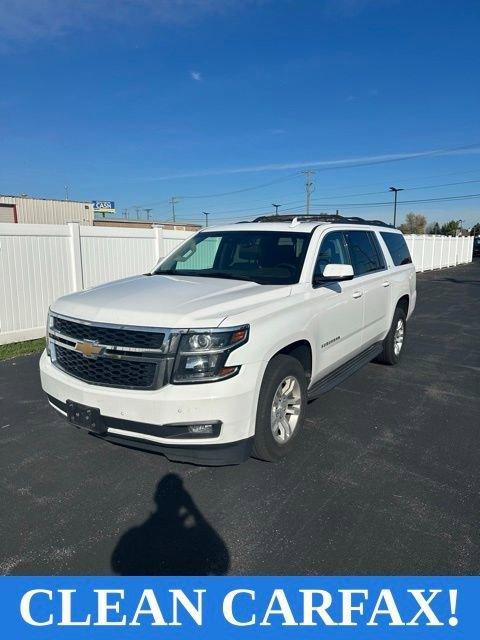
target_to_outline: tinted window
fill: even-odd
[[[386,244],[395,266],[398,266],[411,263],[412,261],[408,248],[403,235],[396,233],[381,232],[382,238]]]
[[[298,282],[311,234],[296,232],[240,231],[201,232],[183,244],[160,264],[155,271],[156,274],[169,274],[190,276],[247,280],[263,284],[292,284]]]
[[[351,264],[344,236],[342,232],[331,232],[322,240],[315,267],[314,276],[318,277],[323,276],[323,271],[326,265],[331,264]]]
[[[358,276],[379,270],[384,269],[383,258],[378,251],[371,233],[363,231],[349,231],[344,233],[347,240],[355,275]]]

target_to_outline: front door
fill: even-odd
[[[315,314],[316,343],[318,356],[313,373],[313,379],[322,377],[348,360],[358,353],[361,348],[361,337],[363,326],[364,301],[363,291],[354,279],[340,282],[328,282],[315,286],[313,293]],[[322,238],[315,266],[315,276],[321,276],[326,264],[351,264],[349,253],[344,234],[340,231],[331,231]]]

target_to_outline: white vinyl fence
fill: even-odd
[[[473,247],[473,236],[469,237],[457,237],[433,235],[404,235],[407,244],[417,272],[454,266],[472,261]]]
[[[187,231],[168,230],[157,227],[150,229],[82,226],[77,223],[70,223],[66,225],[37,225],[0,223],[0,345],[44,336],[47,310],[52,301],[63,295],[114,280],[151,270],[159,259],[167,254],[192,233]]]
[[[145,272],[151,269],[160,258],[166,255],[191,233],[164,229],[158,227],[151,229],[125,229],[114,227],[81,226],[77,222],[64,225],[39,225],[0,223],[0,344],[40,337],[44,334],[47,310],[52,301],[64,294],[80,290],[113,280]],[[405,235],[417,272],[446,267],[472,261],[473,237],[467,238]]]

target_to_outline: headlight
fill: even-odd
[[[240,366],[224,366],[230,353],[248,340],[248,326],[241,326],[224,331],[208,330],[191,330],[181,338],[172,378],[172,382],[178,384],[187,383],[210,382],[231,377],[239,372]]]
[[[49,310],[47,315],[46,334],[46,351],[49,357],[51,355],[50,340],[49,336],[50,330],[53,325],[53,318]]]

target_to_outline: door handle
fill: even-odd
[[[390,286],[390,282],[388,281],[384,281],[386,282],[383,282],[382,286],[384,287],[388,287]]]
[[[360,291],[356,290],[358,291],[354,291],[352,295],[353,298],[357,299],[362,297],[363,293],[364,292]]]

